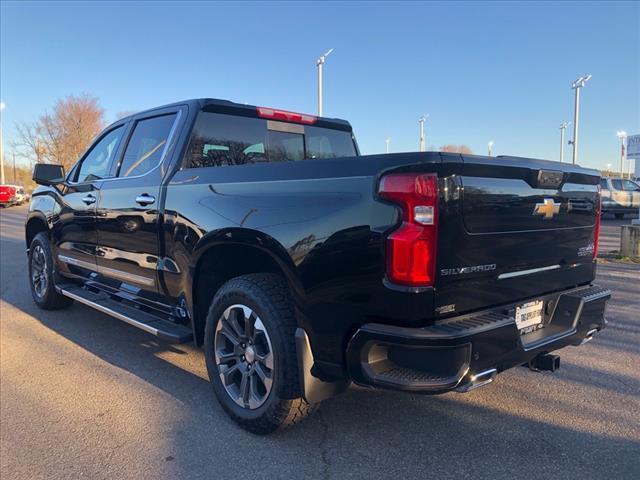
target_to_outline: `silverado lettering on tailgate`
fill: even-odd
[[[496,269],[496,264],[487,264],[485,265],[481,265],[465,267],[446,268],[439,271],[442,276],[456,275],[474,273],[480,272],[491,271]]]

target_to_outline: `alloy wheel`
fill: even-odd
[[[48,282],[47,275],[47,266],[45,252],[41,245],[35,245],[31,259],[31,280],[35,292],[38,297],[43,297],[46,292]]]
[[[262,321],[252,309],[244,305],[236,304],[225,309],[217,323],[214,342],[215,360],[221,381],[227,393],[234,402],[244,408],[255,409],[261,406],[267,399],[272,388],[274,376],[274,365],[271,341]]]

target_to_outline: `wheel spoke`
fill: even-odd
[[[258,377],[265,387],[266,390],[269,391],[271,387],[272,383],[271,372],[267,373],[264,369],[264,367],[261,363],[257,363],[255,367],[256,376]]]
[[[235,331],[230,325],[226,324],[226,322],[222,322],[223,324],[222,329],[219,333],[225,337],[234,347],[240,344],[239,338],[238,337]]]
[[[233,377],[234,372],[238,371],[239,365],[240,364],[236,364],[230,367],[226,367],[224,364],[219,366],[220,375],[224,385],[228,386],[233,383]]]
[[[232,362],[233,361],[237,361],[237,358],[235,352],[226,352],[218,351],[217,354],[218,360],[218,364],[222,365],[226,365]]]
[[[240,397],[244,405],[247,405],[249,401],[250,387],[249,374],[243,372],[239,389],[240,393]]]
[[[249,407],[253,409],[257,408],[262,402],[262,396],[258,392],[258,384],[257,386],[258,377],[254,374],[250,376],[250,384],[249,403]]]
[[[228,320],[229,325],[232,327],[238,338],[243,336],[244,330],[244,318],[241,318],[241,309],[237,308],[233,308],[229,313]]]
[[[273,370],[273,356],[271,352],[267,352],[263,354],[261,354],[257,353],[256,356],[257,360],[267,368],[270,370]]]
[[[255,312],[251,311],[249,315],[245,315],[244,324],[244,333],[247,338],[253,340],[255,335],[255,322],[257,318]]]

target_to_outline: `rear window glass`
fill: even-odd
[[[356,154],[353,140],[350,133],[337,130],[309,126],[305,126],[305,134],[307,154],[307,158],[325,158],[354,156]]]
[[[350,132],[324,128],[291,124],[293,128],[280,128],[272,127],[275,123],[263,119],[206,112],[201,112],[196,122],[185,161],[185,167],[192,168],[239,165],[267,162],[294,161],[317,158],[330,158],[356,155],[355,146]]]

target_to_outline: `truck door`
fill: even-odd
[[[96,208],[103,179],[108,176],[118,152],[126,127],[124,122],[104,133],[94,144],[70,173],[64,185],[60,190],[56,210],[57,220],[53,235],[54,252],[61,272],[68,275],[87,278],[96,272]]]
[[[154,297],[159,291],[157,270],[160,263],[159,228],[159,211],[161,199],[161,185],[167,170],[167,162],[174,145],[176,128],[181,111],[177,108],[159,110],[151,114],[134,118],[128,139],[122,155],[115,169],[115,176],[103,183],[97,211],[97,230],[98,244],[96,255],[99,282],[137,296]]]

